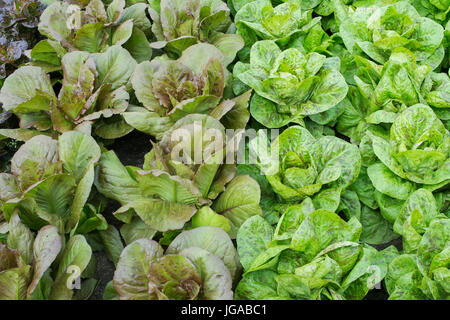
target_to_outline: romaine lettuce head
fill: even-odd
[[[355,55],[355,60],[358,70],[354,78],[357,86],[363,97],[369,100],[368,103],[370,113],[366,114],[366,121],[371,124],[388,123],[392,123],[396,116],[407,107],[411,106],[418,103],[427,103],[432,107],[440,119],[447,120],[450,106],[449,91],[450,81],[448,75],[444,73],[436,73],[431,71],[431,67],[424,65],[417,65],[415,55],[407,49],[403,48],[399,48],[394,50],[389,59],[383,66],[378,65],[368,60]]]
[[[232,286],[233,278],[240,267],[235,249],[230,239],[224,231],[215,227],[201,227],[183,232],[176,237],[164,255],[163,248],[156,242],[145,238],[137,240],[129,245],[122,252],[114,276],[113,284],[120,300],[229,300],[233,298]]]
[[[430,0],[412,0],[411,2],[417,10],[422,16],[426,16],[439,22],[443,25],[449,21],[448,14],[450,10],[450,2],[447,0],[436,0],[438,1]]]
[[[47,136],[41,135],[34,137],[21,146],[11,160],[11,173],[0,173],[0,197],[2,204],[1,209],[7,221],[11,219],[12,215],[17,211],[23,223],[33,230],[38,230],[42,227],[49,224],[56,226],[61,234],[73,231],[78,228],[83,228],[83,223],[79,223],[81,218],[88,214],[84,209],[89,197],[94,178],[94,166],[100,158],[100,148],[92,137],[82,132],[70,131],[61,135],[57,141]],[[98,222],[99,229],[104,229],[106,222],[102,216],[94,214],[90,223],[94,220]]]
[[[126,0],[115,0],[106,5],[102,0],[93,0],[77,4],[58,0],[51,3],[42,14],[38,27],[41,34],[49,39],[40,41],[31,52],[32,59],[50,70],[60,67],[62,56],[69,51],[79,50],[94,53],[104,52],[108,47],[115,45],[122,46],[139,62],[152,58],[152,51],[149,41],[151,34],[151,23],[146,14],[148,4],[142,3],[135,3],[125,8]]]
[[[137,98],[143,106],[130,108],[124,115],[126,122],[137,129],[154,136],[160,141],[163,134],[168,131],[175,122],[190,114],[209,114],[223,121],[231,128],[238,129],[244,128],[249,118],[247,107],[250,92],[245,93],[233,99],[222,100],[227,77],[229,73],[226,68],[228,64],[224,55],[213,45],[203,43],[194,45],[185,50],[179,60],[171,60],[163,57],[142,63],[137,66],[131,80]]]
[[[378,4],[367,7],[358,7],[351,16],[341,23],[339,32],[348,50],[353,54],[363,53],[376,62],[382,64],[386,63],[394,49],[401,47],[411,50],[415,56],[418,62],[430,65],[433,69],[437,68],[443,59],[445,54],[442,42],[444,35],[444,29],[440,24],[426,17],[422,17],[408,1],[402,1],[391,4],[383,5]]]
[[[405,253],[396,257],[389,265],[388,272],[385,279],[386,286],[390,300],[443,300],[448,299],[450,292],[449,281],[450,273],[448,264],[450,249],[449,243],[450,225],[450,220],[447,218],[437,218],[432,220],[424,234],[422,235],[417,234],[417,242],[418,244],[416,253]]]
[[[405,253],[412,253],[417,252],[421,240],[423,235],[429,227],[433,220],[440,218],[447,218],[445,214],[441,213],[436,200],[431,191],[422,188],[414,192],[410,196],[405,202],[399,211],[393,226],[395,232],[403,236],[403,249]]]
[[[180,56],[182,52],[190,46],[199,43],[209,43],[217,47],[224,55],[227,63],[231,63],[235,58],[237,53],[244,45],[242,37],[234,33],[232,21],[230,17],[230,11],[226,3],[220,0],[191,0],[187,1],[181,0],[157,0],[151,2],[149,12],[153,22],[152,30],[157,40],[151,44],[153,48],[161,49],[164,48],[168,53],[176,56]]]
[[[256,216],[249,219],[239,229],[237,240],[237,249],[245,272],[235,291],[235,299],[289,299],[306,300],[362,299],[375,284],[384,278],[390,258],[396,250],[392,246],[380,252],[372,247],[359,244],[358,241],[361,234],[361,225],[355,217],[346,222],[335,213],[322,209],[316,210],[308,197],[303,203],[288,208],[279,221],[275,230],[265,219]]]
[[[271,149],[279,151],[279,160],[277,172],[268,172],[266,176],[274,191],[287,201],[296,201],[317,195],[318,198],[335,195],[339,198],[340,192],[354,182],[358,176],[361,165],[361,156],[357,147],[337,137],[327,136],[317,139],[312,136],[306,128],[294,126],[285,130],[272,144]]]
[[[323,32],[320,23],[320,17],[312,18],[312,10],[303,10],[300,3],[293,1],[289,1],[273,6],[270,0],[258,0],[249,2],[240,8],[235,17],[235,21],[237,28],[237,32],[245,39],[246,49],[239,53],[241,60],[248,60],[248,56],[251,46],[256,42],[260,40],[274,40],[282,47],[293,47],[291,46],[309,47],[306,42],[310,42],[317,41],[320,33],[327,39],[321,39],[322,50],[326,48],[326,44],[329,37]],[[316,39],[310,39],[316,36]],[[302,46],[301,42],[305,42]]]
[[[0,243],[0,300],[71,300],[74,296],[74,291],[68,285],[74,267],[83,272],[91,262],[92,250],[83,235],[74,235],[66,242],[59,233],[55,226],[48,225],[43,227],[35,234],[31,231],[21,221],[18,214],[14,213],[9,222],[8,226],[7,245]]]
[[[343,111],[337,121],[337,130],[357,142],[361,141],[367,129],[376,127],[388,129],[395,120],[405,109],[419,103],[428,104],[442,121],[448,120],[450,109],[450,80],[447,74],[431,72],[431,67],[424,65],[418,65],[412,52],[404,48],[399,48],[394,50],[389,59],[382,67],[360,56],[355,56],[355,61],[358,69],[354,77],[356,87],[350,86],[349,93],[343,102],[344,106]]]
[[[239,62],[234,66],[233,76],[257,92],[253,97],[250,106],[252,116],[260,123],[270,128],[279,128],[291,122],[299,122],[303,117],[321,113],[330,109],[335,106],[345,98],[348,88],[344,78],[334,66],[325,56],[317,53],[302,54],[299,50],[294,48],[281,51],[275,42],[270,40],[264,40],[256,43],[252,46],[249,65]]]
[[[449,158],[450,150],[450,137],[449,132],[430,107],[422,104],[418,104],[408,108],[397,117],[391,127],[389,139],[386,139],[378,135],[368,132],[372,140],[373,146],[373,151],[382,164],[374,164],[375,168],[368,170],[374,170],[373,176],[377,175],[377,179],[383,180],[383,177],[391,177],[398,180],[405,185],[410,185],[414,183],[429,185],[429,188],[435,189],[449,182],[450,176],[450,162]],[[375,169],[378,173],[381,170],[387,174],[375,174]],[[376,188],[377,183],[372,179]]]
[[[40,131],[54,130],[60,133],[72,130],[76,128],[90,133],[91,127],[96,135],[106,139],[111,139],[122,137],[134,129],[127,125],[120,114],[124,112],[128,106],[129,94],[127,90],[127,84],[137,63],[127,51],[119,46],[112,46],[102,53],[91,54],[83,51],[76,51],[65,54],[62,60],[63,76],[62,87],[56,96],[49,76],[42,68],[33,66],[24,66],[18,69],[6,79],[0,93],[0,100],[3,104],[3,109],[13,111],[20,119],[20,128],[27,128],[32,127]]]

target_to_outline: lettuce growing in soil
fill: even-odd
[[[41,0],[0,0],[0,132],[0,299],[27,300],[79,299],[132,300],[344,300],[378,299],[401,300],[450,300],[449,238],[450,232],[450,0]],[[80,277],[68,285],[73,267],[80,271]]]

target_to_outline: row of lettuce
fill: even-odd
[[[449,57],[450,30],[448,1],[254,0],[172,0],[124,1],[81,0],[77,1],[48,1],[37,27],[44,39],[26,53],[31,60],[6,78],[0,92],[1,107],[19,118],[19,128],[0,129],[1,137],[25,142],[12,157],[9,172],[0,173],[0,299],[88,299],[97,285],[95,251],[104,250],[117,267],[113,279],[105,288],[104,299],[362,299],[382,281],[391,299],[448,299],[450,295],[450,232],[448,183],[450,179],[450,98]],[[260,153],[260,165],[228,164],[221,160],[238,149],[244,128],[279,128],[282,132],[269,147],[279,151],[279,158],[269,169]],[[222,136],[223,148],[195,165],[174,160],[172,134],[180,128],[206,150],[217,150],[215,140],[195,134],[198,122],[205,129],[213,129]],[[136,129],[153,137],[155,141],[141,168],[123,165],[108,144]],[[123,223],[119,231],[101,215],[109,198],[121,204],[112,215]],[[378,251],[373,245],[384,245],[401,236],[403,245],[400,252],[393,245]],[[81,290],[73,290],[74,274],[82,276]],[[263,137],[247,144],[249,150],[255,142],[267,143]],[[235,136],[227,136],[226,129],[234,129]]]

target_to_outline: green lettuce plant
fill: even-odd
[[[355,217],[346,222],[333,212],[322,209],[316,210],[310,198],[306,198],[300,205],[290,206],[282,216],[275,229],[263,218],[256,216],[249,219],[239,229],[237,240],[237,248],[245,274],[235,290],[235,299],[328,300],[363,299],[371,288],[385,277],[388,262],[397,251],[393,246],[379,252],[372,247],[358,243],[361,232],[361,225]]]
[[[411,2],[420,14],[427,17],[431,18],[439,22],[443,25],[449,21],[448,14],[450,10],[450,2],[447,0],[440,0],[436,1],[428,0],[412,0]]]
[[[421,238],[432,222],[436,219],[444,219],[448,217],[445,214],[441,213],[436,200],[430,191],[422,188],[411,194],[400,209],[393,225],[394,231],[402,236],[403,244],[403,249],[405,253],[412,253],[417,251],[417,249],[420,245]]]
[[[400,1],[394,3],[385,5],[379,4],[367,7],[362,7],[358,8],[344,21],[340,24],[339,32],[348,50],[353,54],[363,53],[376,62],[382,64],[387,62],[392,51],[397,48],[403,47],[412,51],[417,61],[422,64],[428,64],[434,69],[438,67],[444,58],[444,49],[442,45],[442,41],[444,36],[444,29],[440,24],[428,18],[420,16],[416,9],[407,1]]]
[[[228,63],[224,55],[215,46],[208,44],[196,44],[185,50],[180,58],[176,60],[172,60],[162,57],[139,64],[131,78],[131,82],[136,96],[143,107],[133,107],[123,114],[126,122],[133,127],[139,130],[161,139],[162,135],[172,127],[175,122],[190,114],[209,114],[221,119],[226,124],[228,129],[243,129],[249,118],[247,108],[250,92],[245,93],[235,98],[225,99],[225,89],[227,82],[227,77],[229,73],[227,69]]]
[[[282,51],[273,40],[264,40],[256,43],[252,46],[250,56],[250,64],[239,62],[235,65],[233,74],[239,81],[252,88],[256,93],[253,97],[250,104],[250,112],[257,121],[269,128],[279,128],[291,122],[300,123],[304,117],[321,113],[331,109],[345,98],[348,88],[344,78],[339,72],[334,60],[329,60],[323,55],[316,53],[303,54],[297,49],[293,48]],[[241,86],[236,85],[235,91],[242,91]]]
[[[312,10],[303,10],[300,3],[293,1],[287,1],[278,5],[273,7],[270,0],[258,0],[249,2],[240,9],[235,16],[235,21],[237,28],[237,32],[245,39],[246,49],[240,53],[241,60],[248,60],[251,46],[256,42],[260,40],[274,40],[282,48],[298,47],[310,51],[317,46],[316,50],[322,49],[326,49],[329,38],[322,29],[320,23],[320,17],[312,18]]]
[[[226,3],[220,0],[193,0],[189,1],[177,0],[155,0],[150,2],[149,12],[153,22],[152,29],[154,35],[158,41],[152,43],[153,48],[161,49],[164,48],[167,52],[176,56],[180,56],[185,49],[192,45],[199,43],[209,43],[215,46],[221,51],[225,58],[227,64],[231,63],[235,58],[238,51],[242,48],[244,44],[242,39],[239,35],[234,33],[234,26],[230,17],[230,11]]]
[[[231,240],[224,231],[216,227],[200,227],[188,231],[184,231],[175,238],[164,253],[163,248],[155,241],[143,238],[135,241],[127,246],[121,253],[114,276],[113,283],[115,293],[120,300],[229,300],[233,299],[232,284],[238,275],[241,268],[236,251]]]
[[[436,190],[448,183],[450,176],[449,147],[450,139],[449,132],[435,114],[431,108],[426,105],[418,104],[408,108],[399,115],[392,124],[389,135],[378,135],[368,131],[372,144],[373,152],[379,161],[369,166],[368,174],[375,188],[382,193],[391,197],[404,200],[415,190],[422,185],[431,191]]]
[[[380,127],[388,129],[400,113],[409,107],[419,103],[429,104],[441,120],[447,120],[449,116],[450,101],[449,97],[450,91],[450,79],[446,73],[434,73],[428,65],[418,65],[412,52],[404,48],[399,48],[394,50],[389,59],[383,66],[379,65],[359,56],[355,56],[355,61],[358,69],[354,77],[356,87],[350,86],[348,95],[343,103],[329,111],[339,112],[336,127],[339,132],[349,137],[356,142],[360,142],[368,127]],[[343,110],[338,110],[339,106],[343,106]]]
[[[88,132],[93,131],[97,136],[107,139],[112,139],[122,137],[134,129],[127,125],[121,115],[128,107],[129,94],[127,90],[128,81],[134,70],[136,62],[127,51],[119,46],[113,46],[103,53],[92,54],[82,51],[76,51],[68,53],[62,58],[63,75],[62,86],[57,96],[54,90],[50,77],[42,68],[34,66],[24,66],[20,68],[7,78],[0,92],[0,101],[3,105],[3,109],[15,113],[20,119],[20,128],[34,128],[40,131],[54,131],[62,133],[76,128]]]
[[[357,147],[337,137],[327,136],[315,139],[307,129],[299,126],[292,126],[281,133],[271,144],[271,150],[278,150],[279,162],[267,168],[263,168],[267,179],[274,191],[286,201],[298,201],[313,196],[319,207],[333,211],[337,209],[341,192],[355,181],[358,176],[361,165],[360,153]]]
[[[406,252],[394,258],[389,266],[385,281],[390,300],[447,300],[450,294],[449,281],[450,273],[448,265],[449,248],[450,220],[447,218],[436,218],[431,220],[422,236],[418,234],[416,240],[418,244],[414,252]]]

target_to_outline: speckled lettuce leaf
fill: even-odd
[[[253,99],[251,103],[251,110],[257,110],[257,117],[263,124],[278,127],[288,123],[288,118],[294,120],[309,115],[317,114],[328,110],[335,106],[345,98],[348,88],[344,78],[335,68],[327,68],[324,64],[326,57],[317,53],[310,53],[305,55],[297,49],[293,48],[282,51],[274,41],[265,40],[254,43],[251,49],[249,64],[237,63],[234,69],[234,76],[251,88],[264,99]],[[269,113],[276,112],[281,114],[275,117]],[[264,98],[276,104],[265,103]],[[267,108],[271,109],[264,112],[260,108]],[[252,105],[255,103],[261,103],[261,105]]]

